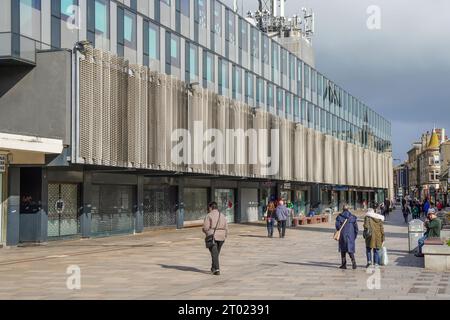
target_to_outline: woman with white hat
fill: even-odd
[[[382,247],[385,239],[384,228],[383,224],[385,219],[386,218],[382,215],[375,213],[374,209],[370,208],[367,212],[365,216],[364,223],[364,229],[363,236],[366,242],[367,264],[367,268],[371,266],[372,262],[376,266],[380,266],[380,258],[379,251]],[[373,261],[372,258],[372,250],[373,252]]]

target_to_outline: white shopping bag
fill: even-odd
[[[383,245],[380,251],[380,262],[382,266],[387,266],[389,262],[387,248]]]

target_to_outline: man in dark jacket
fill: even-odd
[[[277,226],[280,238],[284,238],[285,237],[286,227],[286,222],[289,217],[289,209],[284,205],[284,201],[281,200],[278,205],[276,209],[277,222]]]
[[[441,228],[442,230],[442,225],[441,220],[437,217],[435,209],[430,209],[428,213],[428,218],[425,223],[426,231],[423,237],[418,240],[419,248],[419,250],[415,257],[423,257],[422,250],[426,240],[429,238],[440,238]]]
[[[351,259],[353,269],[357,269],[357,266],[354,254],[355,254],[355,242],[358,234],[358,230],[357,217],[350,213],[348,204],[343,206],[343,211],[336,219],[336,230],[340,230],[343,225],[345,224],[341,231],[341,234],[339,240],[339,252],[341,252],[342,266],[341,264],[340,269],[347,269],[346,254],[348,253]]]

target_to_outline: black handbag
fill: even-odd
[[[205,245],[207,249],[208,249],[212,248],[215,244],[215,238],[214,240],[216,229],[217,231],[218,224],[220,220],[220,214],[219,212],[219,217],[213,234],[211,235],[206,236],[205,241]]]

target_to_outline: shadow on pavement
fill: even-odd
[[[396,266],[408,267],[419,268],[423,268],[425,267],[424,263],[424,259],[422,258],[415,257],[413,253],[409,254],[409,253],[405,255],[397,258],[394,260],[393,258],[393,261]],[[389,250],[388,253],[389,255]]]
[[[281,263],[295,265],[308,266],[319,267],[337,269],[339,266],[340,265],[335,263],[319,262],[309,262],[305,263],[299,262],[292,262],[280,261]]]
[[[238,236],[242,237],[255,238],[269,238],[266,236],[252,235],[242,234]]]
[[[198,269],[194,267],[181,266],[177,266],[160,264],[158,265],[162,267],[162,268],[176,270],[187,272],[192,272],[204,274],[210,274],[210,272],[203,270]]]

